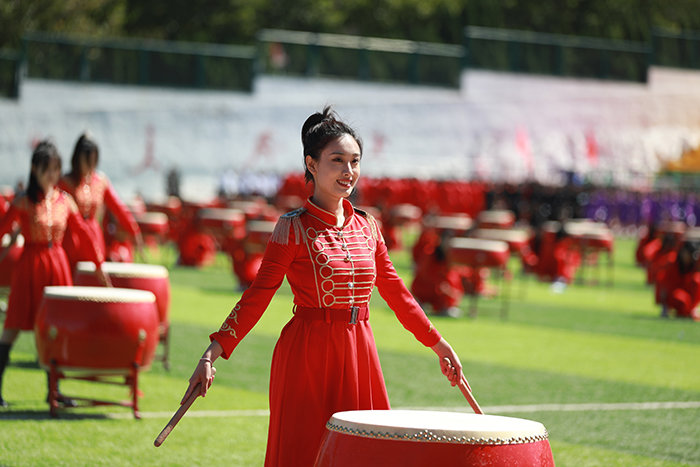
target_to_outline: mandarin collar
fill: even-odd
[[[307,211],[324,222],[334,227],[337,225],[337,218],[335,214],[329,211],[322,209],[311,201],[311,198],[308,198],[304,206]],[[354,209],[350,201],[345,198],[342,200],[345,217],[345,220],[343,226],[344,227],[350,222],[354,214]]]

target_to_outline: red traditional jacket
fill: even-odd
[[[36,245],[61,245],[67,227],[73,229],[93,247],[89,249],[91,260],[97,263],[102,263],[104,259],[100,251],[95,248],[96,241],[76,211],[73,201],[69,195],[56,188],[48,198],[42,198],[36,203],[31,203],[28,198],[23,197],[15,201],[0,222],[0,237],[12,230],[15,222],[19,223],[22,233],[25,238],[25,247]]]
[[[336,216],[307,200],[304,207],[281,216],[267,245],[259,272],[251,287],[246,290],[218,331],[209,337],[222,345],[224,358],[228,358],[237,345],[259,320],[286,275],[294,295],[294,305],[298,307],[321,308],[345,314],[354,306],[368,306],[374,285],[405,328],[412,332],[419,341],[427,346],[434,346],[442,337],[432,325],[399,276],[389,258],[386,246],[374,218],[364,212],[354,209],[349,201],[344,200],[345,221],[342,227],[336,227]]]
[[[78,207],[80,213],[84,219],[100,219],[104,213],[105,205],[117,219],[120,225],[132,235],[136,235],[140,230],[133,216],[117,195],[107,177],[103,173],[95,172],[91,176],[83,177],[79,183],[75,186],[71,178],[63,177],[59,183],[59,187],[69,193],[74,199]]]

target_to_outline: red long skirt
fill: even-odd
[[[6,319],[4,325],[5,329],[33,330],[35,319],[43,298],[43,289],[47,286],[55,286],[72,285],[72,278],[65,252],[60,245],[54,245],[50,249],[47,245],[25,244],[23,252],[13,272]]]
[[[351,410],[389,409],[389,402],[372,331],[368,321],[361,321],[354,325],[339,321],[309,320],[295,316],[283,329],[273,354],[270,384],[270,419],[265,466],[292,466],[307,467],[313,464],[324,434],[326,423],[334,412]]]

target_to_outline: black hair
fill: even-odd
[[[48,169],[52,163],[57,163],[60,170],[61,164],[61,158],[55,145],[50,140],[42,140],[34,149],[31,160],[31,167],[28,185],[26,191],[27,196],[32,203],[37,203],[41,195],[44,195],[43,189],[39,184],[34,172],[36,170],[42,172]]]
[[[71,159],[71,171],[68,175],[75,183],[79,182],[81,177],[80,166],[80,161],[85,157],[95,152],[95,158],[96,164],[99,159],[99,148],[95,140],[87,133],[83,133],[76,142]]]
[[[304,155],[305,178],[307,182],[313,181],[313,176],[306,166],[305,159],[307,155],[312,157],[314,160],[318,160],[323,149],[328,143],[346,134],[352,136],[358,144],[361,155],[363,149],[362,140],[353,128],[339,119],[337,115],[330,106],[325,106],[322,112],[316,112],[307,118],[302,127],[301,133]]]
[[[700,256],[700,250],[699,246],[696,242],[688,241],[684,241],[679,249],[677,256],[677,263],[679,272],[683,275],[693,271],[698,263]]]

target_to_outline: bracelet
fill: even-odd
[[[205,357],[201,357],[199,361],[203,361],[211,363],[210,364],[211,366],[212,362],[211,359]]]

